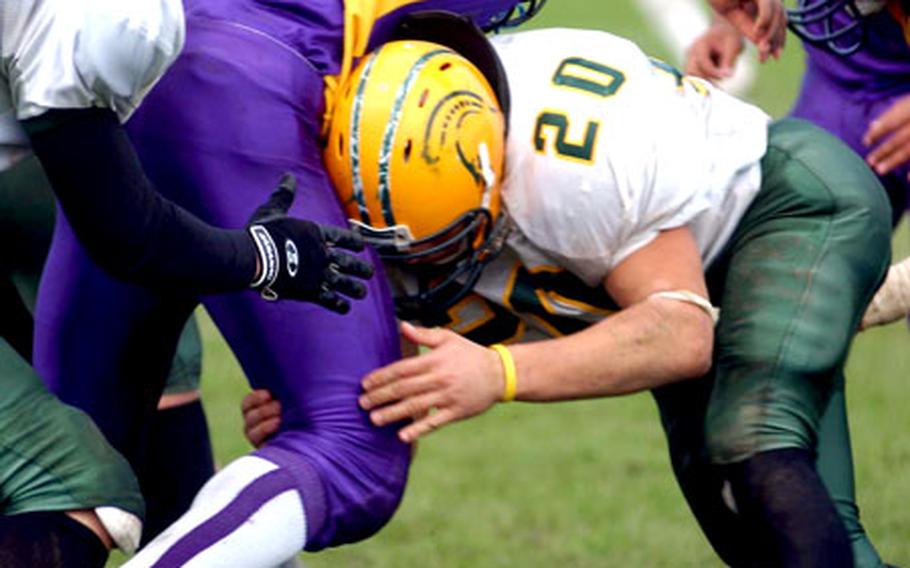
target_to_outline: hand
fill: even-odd
[[[787,19],[786,12],[781,0],[709,0],[710,4],[719,15],[725,18],[744,36],[757,46],[759,62],[764,62],[770,57],[778,58],[785,44]]]
[[[296,181],[292,175],[285,173],[278,187],[264,204],[253,213],[247,227],[258,254],[258,273],[251,286],[261,292],[263,298],[270,300],[285,298],[313,302],[341,314],[348,313],[351,304],[342,295],[355,299],[364,299],[367,289],[359,279],[369,279],[373,273],[372,265],[340,249],[357,252],[363,251],[363,242],[359,235],[345,229],[298,219],[286,215],[295,195]]]
[[[742,36],[733,26],[723,19],[716,19],[710,27],[692,43],[686,54],[685,73],[713,81],[717,81],[731,77],[734,71],[734,66],[744,47]]]
[[[251,392],[245,396],[242,402],[242,410],[244,421],[244,434],[253,447],[259,448],[273,435],[279,430],[281,418],[281,407],[280,402],[274,399],[269,391],[264,389],[259,389]]]
[[[897,100],[880,116],[871,122],[862,142],[867,146],[875,146],[866,159],[870,166],[880,175],[886,174],[910,161],[910,94]]]
[[[372,372],[365,377],[362,383],[365,392],[360,398],[360,407],[370,412],[371,421],[378,426],[409,419],[415,420],[399,431],[400,440],[410,442],[449,423],[482,413],[500,400],[504,386],[503,370],[497,353],[447,330],[437,328],[429,329],[401,323],[401,332],[408,340],[430,349],[428,353],[404,359]]]

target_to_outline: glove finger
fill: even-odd
[[[326,279],[332,290],[340,293],[346,296],[356,299],[361,299],[365,297],[367,293],[366,286],[360,281],[344,276],[333,270],[333,265],[330,266],[329,273]]]
[[[336,265],[339,273],[363,279],[370,279],[374,273],[374,268],[372,264],[357,257],[349,254],[337,251],[330,251],[328,255],[328,260],[331,265]]]
[[[277,217],[285,215],[293,202],[296,191],[296,178],[291,173],[285,173],[280,181],[278,186],[270,195],[267,201],[258,207],[251,218],[251,223],[262,222]]]
[[[349,312],[351,306],[349,302],[334,292],[326,289],[322,289],[314,301],[316,303],[332,311],[343,315]]]
[[[323,237],[326,243],[331,246],[342,248],[356,252],[362,251],[364,247],[363,239],[360,234],[354,232],[343,228],[331,225],[320,225],[322,231]]]

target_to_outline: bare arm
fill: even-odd
[[[625,260],[607,278],[604,285],[618,303],[626,309],[582,331],[569,336],[511,347],[518,374],[517,399],[531,401],[551,401],[625,394],[704,374],[710,366],[714,321],[699,307],[682,301],[651,297],[656,292],[682,289],[707,297],[699,255],[689,229],[681,228],[663,232],[654,241]],[[482,413],[501,398],[504,382],[502,366],[498,354],[447,331],[404,325],[402,331],[409,339],[430,349],[428,353],[400,361],[372,372],[363,381],[365,391],[360,405],[371,412],[372,421],[379,426],[420,415],[432,408],[436,411],[402,429],[399,436],[409,442],[447,423]]]

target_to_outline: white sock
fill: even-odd
[[[189,510],[179,519],[124,565],[129,568],[184,566],[188,568],[214,567],[225,568],[274,568],[294,557],[305,546],[306,516],[300,496],[291,478],[275,464],[255,456],[245,456],[233,462],[214,476],[200,491]]]

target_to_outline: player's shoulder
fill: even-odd
[[[631,54],[644,57],[639,47],[632,41],[605,31],[585,29],[563,28],[545,28],[500,35],[492,38],[492,42],[498,54],[504,61],[511,62],[522,60],[531,63],[539,61],[539,58],[557,58],[567,54],[586,55],[591,56],[608,53]]]
[[[142,96],[162,74],[182,49],[185,34],[183,6],[181,0],[150,0],[139,2],[125,2],[121,0],[24,0],[14,11],[4,8],[2,25],[3,55],[11,67],[8,71],[18,118],[24,119],[39,115],[48,109],[60,107],[75,108],[101,105],[111,108],[124,118],[135,108]]]

